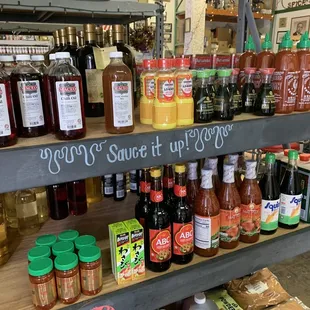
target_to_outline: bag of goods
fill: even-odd
[[[214,289],[216,290],[211,290],[206,292],[207,295],[209,299],[213,300],[218,307],[219,309],[224,310],[242,310],[242,309],[234,299],[229,295],[225,289]]]
[[[268,308],[271,310],[271,309],[278,310],[309,310],[310,308],[305,305],[296,297],[292,298],[291,298],[285,302],[278,305],[274,307]]]

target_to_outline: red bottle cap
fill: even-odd
[[[310,160],[310,154],[303,153],[299,155],[299,159],[302,161],[306,161],[305,162]]]
[[[163,69],[170,69],[172,66],[172,59],[160,58],[162,59],[158,59],[158,68]]]
[[[154,59],[144,59],[143,62],[143,67],[146,68],[156,68],[156,62],[158,62]]]
[[[240,69],[238,68],[233,68],[232,71],[232,75],[239,75]]]
[[[288,153],[290,149],[284,149],[284,155],[287,156],[288,156]]]
[[[246,74],[253,74],[258,70],[254,67],[247,67],[244,69],[245,73]]]
[[[175,64],[177,68],[184,67],[188,67],[189,69],[190,65],[190,59],[188,58],[179,58],[175,59]]]
[[[272,75],[274,73],[275,69],[276,68],[260,68],[259,71],[264,75]]]

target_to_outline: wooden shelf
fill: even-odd
[[[183,266],[173,264],[168,271],[160,274],[147,271],[146,278],[138,282],[133,282],[126,286],[117,286],[111,271],[107,224],[127,219],[134,217],[134,208],[137,198],[135,194],[130,193],[124,202],[115,202],[111,199],[105,199],[100,203],[90,207],[87,214],[77,217],[70,216],[66,219],[61,221],[48,220],[37,235],[21,238],[14,238],[14,243],[10,246],[15,249],[11,258],[0,270],[1,277],[0,288],[1,293],[0,310],[22,309],[27,310],[33,309],[27,273],[27,251],[32,247],[37,236],[48,233],[56,234],[66,229],[76,229],[82,234],[93,234],[97,239],[103,254],[103,289],[101,293],[93,298],[82,295],[78,303],[68,306],[68,309],[78,309],[87,310],[106,305],[112,306],[117,310],[152,310],[189,296],[199,291],[205,290],[224,283],[234,278],[239,277],[259,269],[310,250],[310,224],[301,223],[296,230],[279,229],[276,234],[269,236],[260,236],[260,240],[255,244],[240,243],[236,250],[220,250],[218,255],[212,258],[204,258],[195,255],[193,260],[190,264]],[[58,302],[55,309],[66,307]]]

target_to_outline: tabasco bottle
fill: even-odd
[[[172,248],[172,262],[179,264],[187,264],[193,259],[194,241],[193,218],[192,209],[187,202],[186,195],[186,185],[185,164],[175,164],[175,176],[174,193],[175,197],[173,210],[171,214],[172,232],[173,239]]]
[[[166,205],[168,210],[170,211],[172,208],[174,196],[173,188],[174,186],[174,182],[173,169],[172,165],[169,164],[164,166],[163,184],[163,188],[164,202]]]
[[[233,164],[234,166],[234,174],[235,184],[238,190],[239,190],[240,187],[242,182],[240,173],[239,172],[239,168],[238,164],[239,158],[239,154],[230,154],[229,156],[228,154],[229,163]]]
[[[151,190],[150,197],[151,201],[150,210],[148,214],[146,228],[146,265],[149,270],[156,272],[161,272],[169,269],[171,264],[171,243],[172,245],[170,218],[169,214],[163,202],[163,195],[161,181],[161,172],[160,168],[152,168],[151,173]]]
[[[198,179],[197,170],[198,165],[197,161],[190,161],[189,163],[188,161],[187,180],[186,188],[187,192],[187,202],[193,209],[195,199],[197,195],[199,188],[199,183]]]
[[[215,255],[218,253],[219,243],[220,217],[220,207],[219,202],[216,196],[213,188],[212,179],[212,170],[204,168],[201,171],[202,178],[201,185],[195,200],[194,211],[195,234],[194,249],[195,253],[201,256],[210,257]]]
[[[259,240],[260,229],[261,215],[262,194],[256,179],[256,167],[257,163],[253,160],[246,160],[246,171],[245,178],[242,184],[239,192],[241,200],[241,226],[240,241],[247,243],[253,243]]]
[[[150,198],[151,184],[150,169],[146,168],[141,170],[140,183],[140,196],[138,201],[135,207],[135,216],[136,218],[145,229],[145,224],[150,207]]]
[[[238,246],[239,243],[240,229],[241,209],[240,208],[241,200],[236,186],[234,180],[234,164],[224,164],[224,168],[223,183],[220,191],[218,195],[218,199],[220,204],[220,247],[226,249],[232,249]]]
[[[216,157],[210,157],[205,160],[204,168],[207,168],[212,170],[212,177],[213,187],[216,193],[217,194],[218,194],[221,186],[221,183],[218,172],[218,158]]]

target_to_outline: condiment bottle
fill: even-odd
[[[67,38],[66,33],[64,28],[58,30],[59,36],[59,47],[55,53],[58,52],[63,52],[66,46],[67,42]]]
[[[52,253],[54,257],[56,257],[61,254],[66,253],[73,253],[74,251],[74,246],[73,242],[69,241],[58,241],[60,242],[56,242],[52,247]]]
[[[186,190],[187,192],[187,202],[193,209],[194,205],[194,202],[198,192],[199,188],[199,183],[197,171],[198,164],[197,161],[192,161],[188,162]]]
[[[195,92],[194,101],[194,119],[195,123],[207,123],[212,121],[214,112],[213,103],[212,99],[214,94],[210,94],[207,86],[207,82],[211,70],[200,70],[202,71],[198,71],[197,76],[198,76],[197,87]]]
[[[245,83],[243,87],[242,94],[242,104],[243,112],[248,113],[253,113],[254,111],[254,106],[256,97],[256,93],[253,81],[254,74],[256,73],[256,68],[252,67],[247,67],[244,69],[245,73]]]
[[[85,246],[80,250],[78,254],[80,263],[79,264],[80,268],[81,280],[81,288],[83,295],[90,296],[98,294],[101,291],[103,283],[102,280],[102,264],[101,251],[99,247],[95,246]]]
[[[254,114],[260,116],[271,116],[275,114],[275,97],[273,92],[271,83],[272,75],[275,69],[273,68],[266,68],[264,69],[260,69],[261,75],[261,82],[262,82],[257,94],[255,101],[254,108]]]
[[[219,244],[220,216],[220,206],[217,198],[214,191],[212,183],[212,170],[204,168],[201,171],[202,178],[200,188],[196,197],[195,202],[194,210],[195,236],[195,241],[194,252],[201,256],[210,257],[218,254]]]
[[[241,200],[241,226],[240,241],[247,243],[253,243],[258,241],[260,232],[261,213],[262,195],[256,179],[256,167],[257,163],[253,160],[246,160],[246,169],[245,178],[241,185],[239,193]]]
[[[0,148],[10,146],[16,144],[17,140],[17,130],[14,112],[13,102],[12,100],[10,79],[6,72],[2,68],[0,71],[0,131]]]
[[[267,153],[265,159],[266,167],[266,171],[263,177],[260,181],[259,184],[262,194],[261,220],[261,234],[269,235],[275,233],[278,227],[278,223],[280,202],[280,187],[278,181],[276,177],[274,168],[275,164],[275,154],[271,153]]]
[[[216,194],[218,194],[220,190],[221,186],[221,183],[218,172],[218,158],[216,157],[208,157],[210,158],[206,158],[204,166],[204,168],[213,170],[212,171],[212,177],[213,189],[214,189]]]
[[[224,169],[223,182],[220,191],[218,195],[218,199],[220,204],[220,247],[226,249],[232,249],[238,246],[239,243],[240,229],[241,209],[240,208],[241,200],[236,186],[234,180],[234,164],[224,164]]]
[[[129,173],[129,186],[130,192],[135,193],[137,192],[138,188],[137,180],[138,178],[138,172],[139,174],[138,170],[131,170]]]
[[[242,94],[243,87],[245,83],[245,68],[248,67],[256,67],[257,60],[257,56],[255,52],[255,47],[252,36],[250,35],[249,34],[248,40],[245,45],[245,52],[240,56],[239,61],[239,65],[240,71],[238,79],[238,84],[239,90]]]
[[[158,59],[158,70],[155,77],[155,98],[153,104],[153,118],[152,122],[153,128],[158,129],[172,129],[176,127],[177,119],[177,110],[176,103],[174,99],[175,86],[175,82],[174,75],[172,69],[172,63],[171,59]]]
[[[57,291],[58,297],[61,302],[65,304],[71,304],[75,302],[79,299],[81,294],[80,279],[79,267],[78,258],[76,254],[72,253],[62,253],[57,256],[54,262],[55,264],[56,279],[57,287]]]
[[[43,75],[47,67],[45,64],[45,60],[44,55],[32,55],[31,58],[31,65]]]
[[[297,95],[297,99],[295,107],[295,111],[306,111],[310,109],[310,84],[309,80],[310,76],[310,41],[308,37],[309,35],[307,30],[301,37],[300,41],[297,45],[297,55],[299,62],[299,83]]]
[[[94,178],[89,178],[85,179],[86,190],[87,202],[88,205],[93,203],[97,203],[101,201],[102,200],[101,185],[101,178],[99,177],[92,177]]]
[[[85,181],[83,180],[78,180],[67,183],[67,188],[68,200],[69,210],[71,214],[76,216],[85,214],[87,211],[87,205],[86,190]]]
[[[208,71],[209,72],[209,76],[207,82],[207,86],[209,93],[211,97],[211,102],[214,102],[215,94],[216,91],[215,86],[215,81],[216,69],[207,69],[204,71]]]
[[[233,70],[232,68],[232,73],[230,79],[229,86],[229,90],[232,97],[234,115],[238,115],[241,114],[242,110],[242,102],[241,95],[238,88],[237,83],[239,72],[240,71],[238,68],[234,68]]]
[[[302,198],[302,191],[300,179],[298,172],[297,162],[298,156],[298,152],[295,150],[289,150],[288,155],[288,163],[283,177],[281,182],[280,189],[280,204],[279,223],[279,227],[291,229],[298,227],[300,219],[300,215]]]
[[[126,186],[126,174],[124,173],[117,173],[113,175],[113,186],[114,200],[117,201],[121,201],[125,199],[127,195]]]
[[[67,198],[67,188],[66,183],[60,183],[62,184],[58,184],[47,186],[47,199],[49,207],[50,215],[50,217],[54,220],[61,220],[65,218],[69,215],[69,212]]]
[[[16,210],[16,198],[15,196],[16,192],[8,192],[3,194],[3,201],[5,212],[6,218],[6,222],[7,226],[11,228],[16,229],[18,228],[18,224]]]
[[[17,67],[12,71],[11,78],[11,84],[15,115],[18,131],[18,135],[26,138],[33,137],[42,136],[48,133],[48,110],[44,99],[43,82],[41,73],[31,66],[30,61],[30,55],[16,55]]]
[[[145,225],[147,217],[150,207],[150,198],[151,184],[150,169],[148,168],[144,168],[146,169],[142,169],[142,173],[140,179],[140,196],[138,201],[135,207],[135,216],[141,225],[145,228]]]
[[[70,56],[69,52],[57,52],[55,56],[57,63],[51,70],[49,74],[51,83],[52,95],[54,106],[53,106],[55,126],[55,135],[60,140],[71,140],[83,138],[86,134],[86,128],[84,110],[83,92],[81,75],[77,69],[70,64]]]
[[[45,186],[41,187],[33,188],[36,194],[37,210],[38,208],[39,223],[42,224],[46,222],[49,218],[49,210],[47,200],[47,194]]]
[[[130,70],[123,62],[123,52],[110,52],[110,64],[105,69],[102,76],[104,88],[105,108],[105,122],[107,133],[117,134],[128,133],[134,131],[134,116],[133,109],[134,111],[133,98],[133,78]]]
[[[0,266],[6,263],[8,260],[10,256],[9,255],[9,251],[7,233],[7,228],[5,215],[5,211],[3,201],[3,196],[4,195],[0,194],[0,225],[1,229],[0,238]]]
[[[214,119],[217,120],[232,120],[234,116],[234,110],[232,98],[231,94],[228,87],[232,69],[220,69],[222,70],[217,70],[218,76],[218,86],[215,93],[214,102]]]
[[[145,239],[146,243],[146,265],[149,270],[156,272],[160,272],[168,270],[171,264],[171,257],[172,243],[170,219],[168,211],[163,202],[163,195],[161,181],[161,172],[160,168],[151,168],[151,191],[150,195],[151,201],[150,210],[148,214],[146,227],[145,231],[146,235]]]
[[[67,230],[62,232],[58,235],[58,239],[61,241],[69,241],[74,242],[79,236],[79,232],[76,230]]]
[[[15,63],[14,60],[13,55],[0,55],[0,62],[2,66],[2,68],[8,76],[10,76],[12,71],[13,71],[15,67]]]
[[[64,28],[66,36],[67,42],[66,46],[64,47],[63,52],[69,52],[70,54],[70,64],[74,66],[74,67],[78,67],[78,54],[77,41],[77,37],[76,28],[71,26]]]
[[[28,268],[29,277],[32,293],[32,300],[33,304],[37,310],[47,310],[51,309],[56,305],[57,299],[55,279],[55,276],[53,268],[53,261],[49,258],[39,258],[29,263]]]
[[[275,95],[276,107],[276,113],[288,114],[294,111],[297,100],[297,92],[299,83],[299,62],[298,58],[297,53],[292,51],[293,42],[290,37],[290,32],[288,31],[284,36],[281,43],[281,50],[276,54],[275,63],[275,71],[272,78],[272,85],[273,91]]]
[[[190,65],[190,58],[177,58],[175,61],[176,66],[176,70],[174,74],[176,88],[175,89],[174,99],[177,105],[177,126],[182,126],[189,125],[193,124],[194,120],[194,103],[192,93],[193,84],[192,81],[192,74],[189,69]]]
[[[35,242],[36,246],[47,246],[51,247],[56,243],[57,239],[56,235],[50,234],[45,234],[47,235],[42,235],[37,238]]]
[[[51,248],[48,246],[37,246],[30,249],[27,254],[28,261],[29,263],[37,259],[42,258],[50,258],[51,256]]]
[[[163,187],[164,203],[165,204],[168,211],[170,212],[171,208],[172,209],[174,197],[174,191],[173,189],[174,185],[174,181],[173,168],[171,164],[166,164],[168,165],[164,165],[163,183]]]
[[[197,76],[198,70],[192,69],[191,68],[192,78],[193,83],[192,94],[193,98],[195,98],[195,94],[197,89]]]
[[[114,193],[113,186],[113,175],[111,174],[107,174],[102,177],[103,193],[104,197],[110,198],[108,197],[113,197]]]
[[[96,238],[94,236],[90,235],[84,235],[77,237],[75,240],[75,247],[77,250],[81,250],[83,247],[94,246],[96,245]]]
[[[235,184],[238,190],[239,190],[240,187],[242,182],[241,176],[239,172],[238,162],[239,158],[239,155],[237,154],[231,154],[227,156],[229,157],[228,158],[229,162],[230,163],[234,165],[234,176]]]
[[[175,164],[175,175],[174,194],[175,196],[173,210],[171,213],[171,220],[173,244],[172,245],[172,261],[177,264],[187,264],[193,259],[194,241],[193,218],[193,212],[191,206],[187,202],[186,180],[185,169],[185,164]]]
[[[152,121],[153,103],[155,95],[155,77],[157,69],[156,70],[157,64],[155,59],[148,60],[150,59],[143,59],[143,67],[144,69],[140,76],[141,89],[140,106],[140,123],[145,124],[151,125]]]

